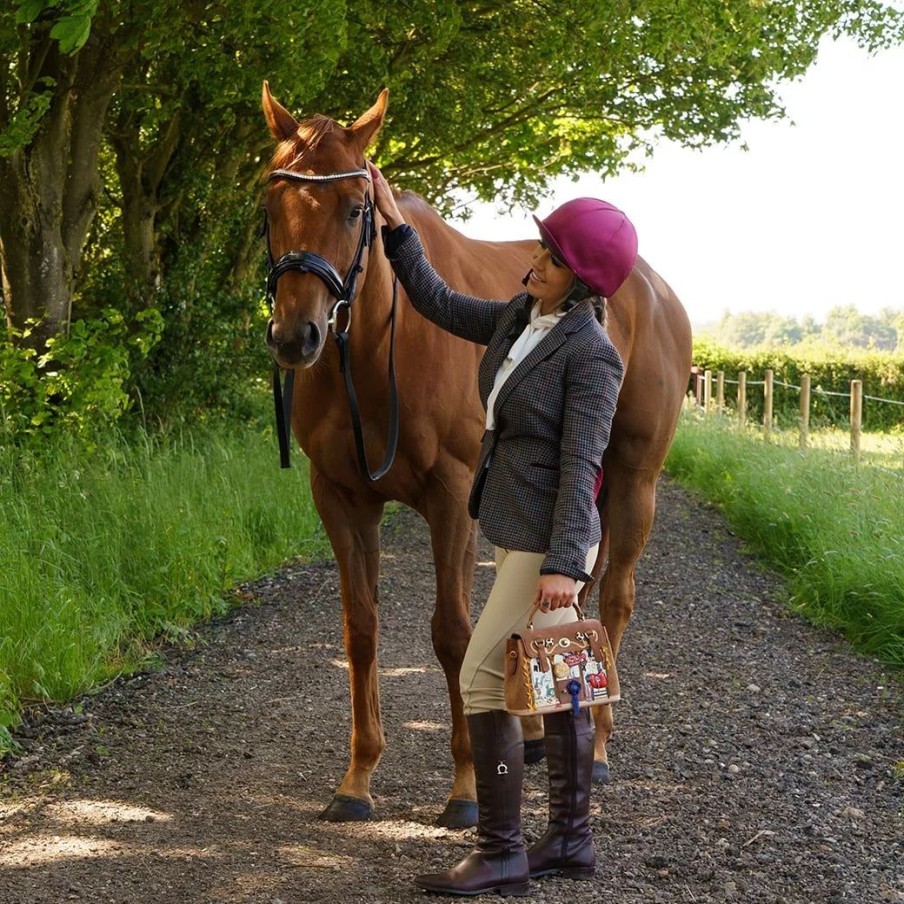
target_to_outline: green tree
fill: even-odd
[[[217,227],[238,204],[244,212],[253,196],[262,156],[269,144],[260,123],[260,90],[263,79],[274,74],[292,84],[303,103],[310,103],[331,79],[346,37],[345,4],[334,0],[308,0],[305,4],[278,0],[264,4],[207,4],[153,3],[143,20],[143,41],[136,50],[112,108],[106,133],[114,152],[121,205],[127,283],[149,302],[161,279],[161,271],[186,246],[196,255],[212,251],[212,236],[229,241],[229,260],[235,260],[241,245]],[[251,237],[257,224],[249,222],[238,234]]]
[[[825,329],[826,336],[846,347],[894,351],[898,341],[897,328],[884,317],[875,317],[861,313],[853,304],[833,307],[828,313]]]
[[[732,314],[726,312],[720,320],[716,334],[717,340],[727,345],[733,347],[747,348],[762,345],[765,339],[766,331],[762,315],[751,312]]]
[[[801,324],[801,339],[805,340],[820,336],[822,331],[822,327],[813,315],[808,314],[803,317]]]
[[[266,76],[283,103],[299,113],[322,112],[348,122],[386,85],[391,89],[391,117],[374,154],[398,182],[447,207],[457,189],[507,201],[533,202],[555,175],[617,171],[637,147],[651,151],[660,135],[695,147],[736,138],[743,119],[782,117],[779,84],[806,71],[824,34],[852,34],[869,50],[901,39],[903,14],[876,0],[764,3],[759,0],[595,0],[551,5],[541,0],[414,0],[405,4],[335,0],[182,3],[172,0],[19,0],[0,14],[0,259],[8,323],[21,328],[29,318],[44,318],[44,339],[67,328],[80,287],[89,286],[128,313],[162,303],[168,321],[163,343],[188,342],[193,325],[208,322],[210,310],[191,311],[203,292],[238,298],[257,258],[252,210],[269,141],[259,110],[260,83]]]
[[[103,243],[121,252],[131,301],[161,286],[160,249],[167,234],[172,242],[193,241],[198,222],[233,206],[236,195],[247,199],[264,144],[257,103],[262,79],[273,70],[308,87],[303,99],[310,101],[330,78],[345,36],[345,4],[331,0],[309,0],[303,5],[275,0],[262,12],[256,3],[184,3],[164,0],[28,0],[0,13],[0,184],[0,243],[7,322],[21,331],[28,320],[42,319],[42,340],[67,329],[85,248],[101,200],[104,142],[116,154],[105,187],[117,210],[120,235],[108,228],[98,231]],[[217,196],[198,200],[197,185],[205,179]],[[161,224],[179,222],[179,235]],[[97,254],[107,267],[111,255]]]
[[[792,345],[799,343],[803,336],[803,329],[801,325],[795,318],[782,316],[777,314],[770,314],[765,316],[764,343],[771,346]]]
[[[819,39],[826,34],[852,33],[870,50],[902,38],[902,15],[884,4],[857,0],[769,3],[750,0],[729,3],[692,0],[589,0],[567,3],[442,0],[432,4],[363,3],[349,22],[349,42],[336,76],[321,99],[322,112],[356,114],[378,81],[392,88],[390,128],[383,133],[380,158],[396,179],[441,205],[450,205],[453,189],[475,191],[481,198],[533,203],[553,176],[586,172],[615,173],[638,147],[652,153],[660,136],[698,147],[738,138],[740,122],[752,118],[779,118],[785,114],[778,93],[779,81],[800,76],[814,60]]]
[[[890,347],[892,351],[904,352],[904,310],[886,307],[881,310],[878,319],[889,332]]]
[[[904,311],[901,311],[894,319],[894,325],[896,330],[897,342],[895,351],[900,354],[904,354]]]

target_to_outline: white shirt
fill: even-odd
[[[496,374],[493,388],[487,402],[486,429],[491,430],[495,428],[494,408],[497,396],[508,377],[517,366],[542,340],[567,312],[561,310],[545,315],[540,315],[541,303],[539,299],[531,309],[530,320],[524,330],[512,346]]]

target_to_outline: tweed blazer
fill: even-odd
[[[547,554],[540,570],[543,574],[562,574],[584,582],[591,579],[585,571],[587,550],[602,539],[594,488],[608,441],[624,370],[623,362],[607,334],[596,318],[590,301],[584,301],[573,307],[514,369],[501,388],[495,403],[495,429],[484,434],[469,506],[487,539],[501,548]],[[498,370],[514,342],[526,326],[534,299],[522,291],[508,302],[479,299],[450,289],[429,263],[416,231],[403,225],[386,236],[386,252],[416,311],[454,335],[487,346],[478,374],[480,396],[485,408]]]

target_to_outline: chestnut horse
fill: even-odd
[[[360,270],[353,301],[340,318],[348,335],[348,360],[356,386],[368,461],[378,461],[386,450],[390,403],[387,377],[393,301],[393,275],[378,241],[371,247],[362,238],[362,226],[373,213],[364,155],[384,121],[388,93],[384,89],[374,106],[347,128],[321,115],[299,122],[273,98],[265,82],[262,107],[277,148],[268,170],[265,200],[271,261],[318,259],[320,266],[285,268],[273,286],[273,310],[266,337],[275,362],[297,374],[290,426],[309,460],[313,498],[335,553],[340,576],[345,647],[349,664],[352,716],[351,760],[347,772],[322,817],[338,821],[370,818],[373,807],[369,781],[384,749],[377,673],[379,526],[386,501],[399,500],[419,512],[429,524],[436,576],[436,599],[432,622],[432,644],[446,677],[451,706],[454,777],[450,797],[438,824],[462,827],[476,822],[475,785],[457,677],[470,635],[469,605],[475,554],[475,525],[467,513],[467,499],[484,425],[476,378],[482,348],[441,331],[409,306],[401,289],[395,321],[395,352],[401,420],[395,464],[378,480],[367,479],[359,469],[339,353],[328,332],[337,328],[336,299],[357,258]],[[601,586],[601,616],[616,652],[634,605],[634,569],[653,522],[656,484],[682,405],[691,358],[690,326],[682,306],[665,282],[641,260],[609,305],[609,331],[627,367],[604,464],[605,487],[599,500],[609,561]],[[471,241],[449,226],[421,199],[407,192],[398,199],[406,219],[417,229],[430,259],[449,285],[479,297],[506,299],[519,292],[535,243]],[[600,707],[597,721],[596,778],[608,778],[606,743],[612,731],[611,707]],[[331,264],[334,278],[324,276],[322,263]],[[599,555],[595,578],[606,555]]]

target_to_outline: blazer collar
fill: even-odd
[[[584,327],[588,321],[595,318],[595,313],[591,302],[589,299],[577,303],[571,310],[566,313],[559,325],[568,333],[574,332]]]

